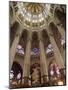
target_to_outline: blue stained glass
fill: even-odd
[[[34,48],[31,50],[35,53],[39,52],[39,49],[38,48]]]

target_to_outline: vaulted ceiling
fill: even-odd
[[[34,3],[20,2],[16,2],[12,1],[14,2],[10,2],[10,14],[11,18],[10,23],[14,18],[18,18],[17,19],[20,25],[21,23],[23,27],[23,25],[28,28],[24,28],[24,30],[22,34],[22,38],[21,36],[19,44],[24,48],[25,48],[27,40],[26,34],[28,33],[28,29],[30,30],[34,29],[32,30],[38,31],[38,28],[40,31],[40,27],[43,31],[42,32],[44,46],[47,47],[48,47],[49,43],[50,44],[48,36],[44,29],[46,29],[45,27],[43,30],[43,27],[47,25],[45,24],[49,22],[51,17],[53,16],[58,18],[60,22],[59,24],[58,22],[58,25],[61,24],[64,26],[65,26],[65,22],[66,18],[65,20],[66,13],[65,8],[67,6],[63,5],[52,4],[40,3]],[[10,46],[14,38],[16,31],[16,29],[18,25],[17,21],[16,23],[11,26],[10,39],[11,39],[10,42],[11,40],[10,44]],[[38,38],[35,32],[33,32],[32,39],[32,50],[33,48],[37,48],[39,47],[38,44]],[[58,31],[56,28],[56,26],[52,25],[55,23],[51,23],[50,25],[53,32],[55,29],[55,33],[54,31],[53,33],[55,37],[58,36],[57,30]]]

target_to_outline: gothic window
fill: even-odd
[[[21,45],[18,45],[16,49],[16,52],[20,54],[24,54],[24,47],[23,49]]]
[[[48,57],[49,57],[54,55],[53,48],[51,44],[50,43],[46,49],[45,48],[45,52],[47,56]]]
[[[34,55],[38,55],[39,53],[39,49],[37,48],[33,48],[31,54]]]

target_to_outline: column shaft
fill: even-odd
[[[24,85],[28,85],[29,85],[29,81],[28,83],[30,72],[30,61],[31,49],[31,33],[29,33],[27,42],[26,46],[26,50],[25,54],[24,61],[23,74]],[[25,87],[26,86],[24,86],[24,87]]]
[[[64,28],[60,25],[56,25],[60,22],[59,21],[57,18],[52,17],[52,22],[54,22],[54,23],[58,29],[59,34],[60,32],[61,38],[63,38],[65,41],[65,32]],[[63,58],[65,64],[65,48],[64,50],[61,44],[60,46],[60,51]]]
[[[65,40],[65,31],[63,27],[59,26],[57,26],[58,30],[60,33],[62,38]],[[63,57],[64,63],[65,65],[65,49],[63,49],[62,44],[60,48],[60,49],[62,57]]]
[[[58,65],[60,69],[65,67],[64,64],[64,62],[60,52],[58,47],[57,46],[57,45],[54,38],[52,33],[50,29],[50,32],[48,27],[47,32],[50,39],[50,41],[52,45],[54,52],[56,60],[56,62]]]
[[[31,41],[29,41],[31,40],[27,41],[26,49],[26,53],[24,59],[24,66],[23,70],[24,68],[23,73],[24,78],[25,76],[28,77],[29,76],[30,66],[30,59],[31,47]]]
[[[16,48],[19,42],[19,41],[22,31],[21,27],[20,29],[18,29],[14,40],[10,49],[10,56],[9,60],[10,58],[9,63],[9,71],[11,71],[11,69],[14,58],[16,52]]]
[[[42,40],[41,41],[42,37],[41,39],[41,34],[38,33],[39,41],[40,54],[40,59],[41,71],[41,75],[43,79],[43,83],[46,83],[48,80],[48,72],[46,59],[44,46]]]

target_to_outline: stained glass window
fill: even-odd
[[[24,54],[24,47],[23,49],[21,45],[18,45],[16,49],[16,52],[20,54]]]
[[[46,49],[46,54],[47,54],[53,51],[52,45],[50,43]]]
[[[37,48],[33,48],[31,53],[32,55],[36,55],[39,54],[39,49]]]

